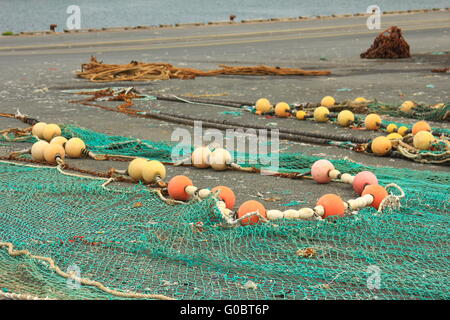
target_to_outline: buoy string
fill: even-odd
[[[367,152],[367,144],[353,145],[349,144],[348,141],[352,140],[360,142],[367,139],[359,139],[348,137],[342,137],[344,143],[331,140],[334,139],[342,140],[334,135],[332,137],[320,138],[318,137],[326,137],[322,134],[300,132],[290,129],[283,129],[280,135],[280,138],[293,141],[320,144],[333,145],[341,147],[349,148],[357,152]],[[94,104],[88,103],[88,105],[104,108],[111,111],[121,112],[135,116],[141,116],[160,119],[159,120],[182,123],[189,125],[193,125],[194,121],[199,119],[193,117],[176,115],[177,116],[166,114],[163,112],[151,114],[147,112],[139,112],[136,110],[130,110],[125,106],[120,106],[116,108],[112,108]],[[432,163],[441,164],[450,161],[450,159],[434,160],[428,160],[422,156],[430,156],[435,158],[447,156],[448,152],[442,153],[422,153],[421,156],[413,156],[405,152],[402,148],[398,148],[399,153],[406,158],[419,162],[426,163]],[[239,124],[231,122],[225,123],[218,121],[208,119],[204,121],[204,126],[226,130],[224,129],[231,129],[244,128]],[[260,126],[254,125],[255,129],[272,129],[265,126]],[[150,148],[155,148],[137,139],[137,143],[141,143]],[[392,151],[391,156],[400,156]],[[84,100],[74,101],[72,102],[79,102]],[[7,114],[8,118],[13,116]],[[124,103],[128,106],[129,102]],[[127,144],[132,142],[123,142]],[[90,100],[93,98],[87,98]]]
[[[162,112],[154,113],[145,112],[134,109],[129,109],[130,103],[130,99],[127,99],[123,93],[120,97],[125,103],[116,107],[109,107],[93,103],[91,102],[101,97],[101,92],[97,95],[81,100],[73,100],[68,102],[73,103],[80,103],[84,105],[92,106],[101,108],[105,110],[119,112],[134,116],[148,118],[154,118],[168,122],[176,122],[180,123],[180,121],[189,125],[193,125],[193,121],[186,121],[189,120],[202,121],[206,125],[216,128],[222,127],[226,125],[231,128],[249,128],[239,123],[230,122],[226,123],[220,121],[216,121],[212,119],[200,119],[197,117],[190,117],[187,115],[179,115],[169,114]],[[358,138],[350,136],[342,136],[342,137],[330,134],[305,132],[297,130],[287,129],[279,129],[281,133],[285,134],[283,137],[291,141],[294,138],[289,136],[296,136],[298,141],[299,137],[317,138],[316,143],[322,144],[328,144],[327,139],[329,140],[352,141],[357,143],[366,142],[367,138]],[[253,128],[258,129],[263,129],[267,130],[272,128],[254,125]],[[302,138],[308,142],[313,142],[313,140],[311,139]]]

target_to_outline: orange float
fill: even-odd
[[[170,197],[176,200],[183,201],[189,200],[190,199],[190,195],[185,191],[186,187],[194,185],[193,184],[193,182],[188,177],[181,175],[180,175],[173,177],[169,182],[167,188],[168,188],[168,192]]]
[[[422,131],[426,131],[431,132],[431,128],[429,124],[425,121],[418,121],[417,124],[416,122],[412,128],[412,134],[415,135],[419,132]]]
[[[305,120],[306,119],[306,115],[307,115],[305,111],[301,110],[297,111],[295,114],[297,119],[301,120]]]
[[[365,125],[365,127],[369,130],[377,130],[380,128],[382,121],[380,116],[376,114],[372,113],[372,114],[367,115],[364,121]]]
[[[380,156],[384,156],[390,152],[392,148],[392,144],[391,140],[386,137],[382,136],[381,136],[374,139],[371,144],[371,149],[373,153]]]
[[[65,156],[65,151],[63,147],[61,145],[57,144],[49,144],[45,149],[43,154],[46,161],[50,164],[55,164],[57,163],[56,159],[59,158],[63,160],[64,160]]]
[[[414,107],[415,109],[416,104],[412,101],[404,101],[400,107],[400,110],[403,112],[407,113],[411,112]]]
[[[407,128],[409,127],[403,126],[402,126],[398,128],[397,133],[398,133],[403,136],[405,136],[407,134],[409,129]]]
[[[219,190],[219,194],[218,195],[219,199],[220,199],[225,202],[227,208],[231,210],[232,210],[235,204],[236,198],[234,193],[229,187],[223,186],[216,186],[210,191],[214,193]]]
[[[279,117],[289,117],[290,115],[290,107],[287,103],[283,102],[279,102],[275,107],[275,115]]]
[[[369,171],[360,171],[355,177],[353,181],[353,189],[359,196],[367,185],[376,185],[378,184],[378,180],[376,176],[371,172]]]
[[[319,199],[316,205],[319,206],[319,205],[323,207],[324,209],[324,213],[323,217],[325,218],[331,216],[344,216],[345,210],[344,202],[343,201],[338,195],[332,194],[326,194]]]
[[[238,218],[242,217],[246,214],[252,212],[259,211],[259,212],[262,216],[266,218],[267,216],[265,207],[259,202],[254,200],[250,200],[245,202],[239,207],[237,214]],[[245,226],[246,225],[253,225],[259,223],[259,218],[257,215],[253,215],[253,216],[246,218],[241,221],[241,225]]]
[[[255,106],[256,111],[260,113],[260,114],[269,112],[272,110],[272,106],[269,100],[265,98],[261,98],[256,101]]]
[[[371,206],[378,210],[379,207],[381,203],[388,195],[388,193],[385,188],[379,185],[367,185],[364,189],[362,193],[362,196],[369,194],[373,196],[374,198],[373,202],[372,202]]]

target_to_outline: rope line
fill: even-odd
[[[156,294],[145,294],[134,292],[123,292],[106,287],[102,283],[85,278],[81,278],[63,271],[57,266],[55,262],[52,258],[36,255],[31,254],[28,250],[15,250],[13,244],[9,242],[0,242],[0,247],[7,247],[8,253],[12,256],[19,256],[24,255],[28,256],[33,259],[47,262],[54,271],[61,276],[65,278],[69,278],[79,282],[84,285],[90,286],[94,286],[103,291],[110,294],[121,297],[126,298],[151,299],[166,300],[175,300],[175,299],[164,295]]]

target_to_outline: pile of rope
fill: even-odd
[[[402,158],[414,161],[415,162],[427,164],[446,165],[450,164],[450,140],[443,135],[437,138],[429,150],[420,150],[414,147],[413,142],[413,135],[409,134],[401,140],[391,140],[392,145],[392,149],[388,156],[396,158]],[[371,142],[361,144],[351,147],[352,150],[357,152],[372,153],[370,146]]]
[[[365,52],[360,55],[361,58],[374,59],[389,59],[410,58],[410,48],[408,44],[405,40],[402,35],[401,29],[395,26],[391,26],[391,27],[380,33],[375,39],[371,47]]]
[[[286,76],[290,75],[317,76],[323,76],[330,75],[331,71],[315,71],[290,68],[271,67],[262,65],[258,66],[238,66],[236,67],[223,65],[219,65],[220,69],[206,71],[190,68],[179,68],[167,63],[147,63],[132,61],[128,64],[121,65],[113,64],[106,64],[97,61],[95,57],[91,57],[91,62],[81,65],[81,71],[76,73],[77,77],[87,79],[93,82],[132,81],[146,81],[176,79],[194,79],[199,76],[236,75],[252,75],[256,76],[271,75]]]

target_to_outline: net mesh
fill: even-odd
[[[393,182],[399,184],[406,194],[401,207],[378,215],[373,207],[362,209],[357,215],[332,221],[307,221],[291,220],[227,229],[217,226],[221,218],[214,199],[177,205],[169,205],[142,185],[102,188],[103,180],[62,175],[56,168],[38,167],[0,162],[0,241],[12,243],[17,250],[26,249],[32,254],[52,258],[61,270],[77,267],[81,277],[101,282],[106,287],[123,292],[160,294],[179,299],[446,299],[450,298],[448,282],[449,256],[448,249],[450,174],[446,172],[421,171],[365,166],[345,160],[334,160],[334,165],[342,172],[356,173],[363,170],[373,170],[382,185]],[[114,299],[118,297],[91,286],[82,285],[79,289],[70,288],[66,279],[50,269],[48,263],[25,256],[11,257],[3,247],[0,252],[0,290],[45,297],[71,299]],[[169,162],[173,144],[102,134],[73,126],[63,126],[63,135],[67,138],[77,136],[83,139],[93,152],[139,156]],[[318,158],[298,153],[282,153],[279,166],[285,171],[306,172]],[[312,248],[316,254],[311,257],[296,254],[298,249]],[[199,222],[203,223],[201,230],[194,226]]]
[[[434,108],[423,104],[419,104],[413,108],[412,112],[405,112],[401,110],[400,105],[391,104],[391,105],[379,102],[375,102],[368,104],[368,111],[380,114],[385,114],[390,116],[399,117],[405,117],[407,118],[434,121],[440,121],[449,119],[450,109],[450,103],[447,103],[439,105]]]

